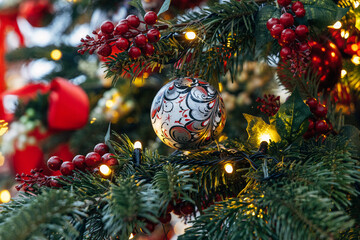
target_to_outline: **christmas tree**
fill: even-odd
[[[27,119],[42,119],[48,130],[79,146],[70,160],[58,155],[49,156],[44,170],[36,169],[17,176],[19,195],[1,206],[0,239],[171,239],[173,234],[172,222],[176,217],[189,224],[185,232],[178,235],[178,239],[355,239],[360,237],[359,173],[360,137],[358,112],[360,68],[359,2],[351,0],[335,1],[248,0],[223,2],[147,1],[134,0],[124,4],[129,11],[123,19],[108,19],[82,38],[76,55],[72,46],[63,47],[71,54],[88,60],[84,70],[89,70],[89,59],[96,54],[101,60],[107,79],[111,79],[113,88],[98,89],[103,96],[97,97],[90,91],[84,92],[79,86],[63,79],[75,77],[77,72],[71,71],[75,63],[63,68],[50,83],[35,86],[30,98],[18,105],[16,114],[10,117],[23,116]],[[111,10],[114,2],[95,2],[97,7]],[[1,135],[5,132],[10,121],[5,116],[1,122]],[[283,89],[281,97],[276,95],[273,77]],[[103,140],[91,139],[101,127]],[[91,7],[90,2],[84,1],[71,7]],[[30,55],[45,50],[24,48]],[[138,103],[138,110],[129,109],[130,103]],[[142,139],[148,146],[144,149],[137,139]],[[190,11],[183,11],[198,4],[202,6]],[[8,56],[21,59],[22,53]],[[119,99],[127,93],[127,101]],[[27,19],[32,25],[39,22]],[[149,103],[148,95],[154,98]]]

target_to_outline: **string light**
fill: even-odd
[[[347,72],[345,69],[342,69],[341,72],[341,78],[344,78],[346,76]]]
[[[340,29],[342,27],[342,23],[339,21],[337,21],[332,27],[335,29]]]
[[[219,91],[222,92],[223,90],[223,84],[221,83],[219,83]]]
[[[133,233],[131,233],[129,237],[129,239],[133,239],[134,237]]]
[[[355,1],[354,4],[354,8],[358,8],[360,4],[360,2],[359,1]]]
[[[360,57],[355,55],[354,54],[351,60],[355,65],[359,65],[360,63]]]
[[[2,190],[0,193],[0,200],[2,203],[6,203],[10,201],[11,197],[11,195],[9,191],[7,190]]]
[[[51,51],[50,55],[52,59],[56,61],[60,60],[62,56],[62,53],[59,49],[55,49]]]
[[[136,141],[134,144],[134,149],[142,149],[142,145],[140,141]]]
[[[141,162],[142,154],[142,145],[140,141],[136,141],[134,144],[133,159],[135,166],[140,166]]]
[[[260,134],[259,137],[259,141],[260,143],[264,141],[268,143],[269,143],[270,139],[271,139],[270,134],[266,133],[262,133],[264,134]]]
[[[114,101],[112,100],[107,100],[105,105],[106,105],[107,108],[112,108],[114,105]]]
[[[8,128],[8,124],[9,123],[5,122],[5,120],[0,120],[0,136],[1,136],[7,132]]]
[[[185,38],[188,40],[194,40],[196,37],[196,33],[192,31],[189,31],[185,33]]]
[[[90,122],[90,124],[93,124],[97,119],[94,117],[93,117]]]
[[[5,161],[5,159],[1,152],[0,153],[0,167],[4,165]]]
[[[103,164],[104,165],[100,165],[99,170],[102,175],[105,176],[105,177],[110,175],[112,171],[111,170],[107,165]]]
[[[230,174],[233,173],[233,167],[231,163],[226,163],[224,166],[225,171]]]

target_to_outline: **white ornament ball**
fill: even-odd
[[[167,145],[173,148],[183,150],[192,150],[204,147],[215,141],[224,128],[226,120],[226,112],[224,104],[219,92],[207,82],[196,78],[185,77],[176,79],[163,86],[156,95],[152,103],[150,114],[153,128],[158,137]]]

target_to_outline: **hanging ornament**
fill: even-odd
[[[200,79],[186,77],[176,79],[163,86],[154,98],[151,108],[151,119],[154,130],[158,137],[167,145],[173,148],[184,150],[198,149],[208,145],[214,141],[220,134],[224,127],[226,119],[226,113],[224,104],[219,92],[208,83]]]
[[[23,2],[22,2],[19,7],[19,15],[23,17],[34,27],[42,27],[48,24],[51,20],[53,11],[53,7],[50,1],[48,0],[28,0]]]

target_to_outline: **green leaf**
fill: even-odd
[[[133,1],[129,2],[129,5],[133,6],[139,10],[142,16],[144,16],[146,13],[142,5],[141,0],[131,0]]]
[[[274,40],[271,36],[269,31],[266,26],[267,21],[271,18],[279,18],[281,14],[281,10],[272,5],[268,5],[260,9],[256,17],[255,23],[256,23],[255,29],[255,33],[256,43],[257,48],[263,48],[265,44],[266,44],[273,41]]]
[[[339,20],[348,12],[349,8],[343,8],[339,7],[331,0],[305,0],[301,2],[303,2],[306,13],[305,17],[311,26],[316,26],[316,27],[321,29],[325,28],[330,25],[332,25],[337,21]]]
[[[305,133],[308,127],[308,122],[307,120],[311,115],[309,108],[303,101],[298,90],[296,88],[291,96],[287,100],[284,104],[282,104],[279,110],[276,115],[272,117],[272,122],[275,122],[277,132],[278,132],[281,138],[287,140],[288,142],[292,142]]]
[[[165,0],[165,1],[159,11],[157,15],[159,15],[167,11],[169,8],[171,1],[172,0]]]
[[[353,147],[352,151],[354,155],[359,156],[360,156],[360,130],[354,126],[352,125],[345,125],[341,128],[340,133],[340,135],[345,137],[350,140]]]

